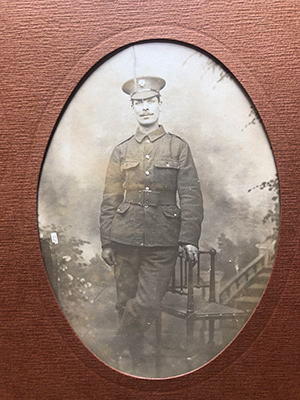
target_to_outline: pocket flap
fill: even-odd
[[[136,167],[137,166],[141,163],[139,161],[129,160],[125,160],[125,161],[121,163],[121,171]]]
[[[170,218],[180,218],[181,212],[180,208],[179,208],[176,206],[165,206],[161,208],[163,208],[164,215]]]
[[[178,161],[170,159],[166,159],[168,160],[156,160],[155,163],[155,167],[162,168],[168,168],[179,169],[179,165]]]
[[[128,203],[121,203],[118,207],[116,211],[116,212],[120,214],[124,214],[129,208],[131,205]]]

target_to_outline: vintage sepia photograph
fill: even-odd
[[[102,60],[78,84],[60,117],[53,133],[42,165],[38,193],[38,220],[41,248],[48,277],[61,309],[75,332],[87,348],[104,363],[120,372],[141,378],[170,378],[189,373],[205,365],[229,345],[248,321],[262,297],[271,273],[276,250],[279,227],[280,205],[279,183],[272,151],[263,123],[248,95],[230,71],[211,55],[197,48],[178,42],[151,41],[126,46]]]

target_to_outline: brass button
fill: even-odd
[[[145,173],[147,176],[151,173],[147,170],[146,169]]]
[[[145,157],[147,159],[151,158],[149,157],[151,156],[147,154]]]

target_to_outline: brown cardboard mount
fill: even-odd
[[[35,2],[24,0],[3,0],[1,4],[1,160],[1,190],[0,307],[1,311],[0,338],[0,399],[135,399],[250,399],[296,399],[298,395],[299,369],[297,352],[299,345],[296,311],[299,306],[299,175],[299,89],[299,3],[292,0],[283,1],[263,0],[229,2],[196,0],[122,2],[115,0],[54,2],[50,0]],[[173,379],[153,380],[139,379],[121,374],[103,364],[80,341],[68,323],[55,299],[46,275],[39,244],[37,225],[37,191],[40,169],[51,133],[62,110],[72,91],[83,76],[101,59],[118,48],[134,42],[154,39],[164,39],[185,42],[207,51],[221,61],[236,77],[250,96],[262,118],[273,149],[280,180],[281,198],[281,222],[278,252],[269,284],[257,309],[238,337],[215,359],[195,372]]]

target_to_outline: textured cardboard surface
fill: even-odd
[[[299,4],[295,1],[189,1],[180,0],[165,2],[157,0],[151,2],[105,1],[5,1],[1,3],[1,158],[1,186],[0,305],[1,315],[0,338],[0,398],[7,399],[154,399],[296,399],[298,395],[299,361],[297,354],[299,339],[296,316],[299,309],[299,167],[299,112]],[[279,174],[281,193],[281,222],[279,248],[274,269],[267,289],[255,313],[234,342],[214,360],[194,373],[174,379],[153,381],[133,378],[118,373],[107,367],[88,351],[74,333],[59,308],[46,277],[38,240],[36,205],[38,179],[43,158],[52,131],[63,107],[75,86],[87,71],[105,55],[126,44],[148,39],[168,39],[188,42],[211,53],[227,66],[245,88],[261,115],[273,149]]]

